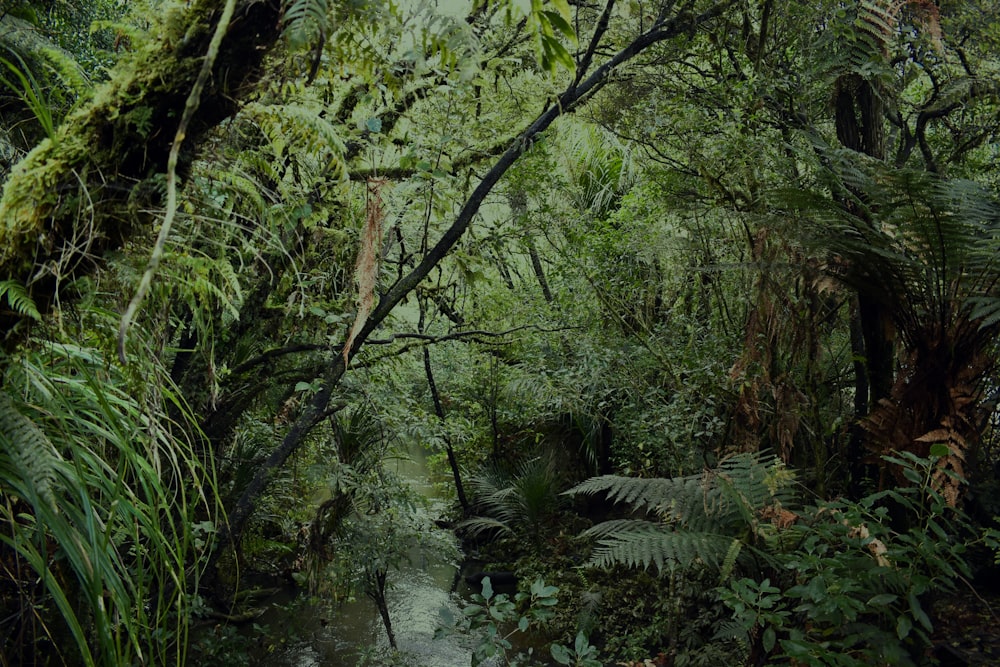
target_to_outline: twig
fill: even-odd
[[[235,10],[236,0],[227,0],[224,9],[208,47],[202,67],[189,95],[168,156],[166,180],[167,190],[167,203],[165,215],[154,248],[136,292],[121,319],[118,336],[118,354],[121,364],[126,363],[125,347],[128,330],[136,313],[148,291],[163,255],[166,241],[177,213],[177,166],[181,147],[186,136],[187,129],[200,103],[201,94],[210,76],[224,36],[228,28]]]

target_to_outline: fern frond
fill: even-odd
[[[6,296],[7,303],[18,315],[25,316],[38,321],[42,319],[37,307],[24,286],[16,280],[11,279],[0,281],[0,297]]]
[[[793,475],[778,458],[768,462],[764,453],[739,454],[725,459],[716,469],[700,474],[670,479],[652,479],[606,476],[589,479],[565,493],[572,494],[605,493],[612,502],[625,502],[637,510],[653,511],[660,517],[660,522],[631,519],[614,520],[601,523],[587,530],[583,536],[598,540],[591,563],[604,566],[616,563],[646,567],[655,564],[660,571],[666,567],[690,567],[698,565],[719,569],[724,579],[730,575],[743,548],[742,538],[758,535],[761,513],[770,508],[794,504]]]
[[[263,189],[261,183],[252,177],[240,171],[225,169],[214,176],[231,189],[235,201],[255,218],[265,219],[270,205],[261,193]],[[267,168],[270,172],[269,176],[274,176],[273,166],[268,161]]]
[[[584,532],[582,536],[597,538],[597,544],[589,562],[591,566],[606,567],[616,564],[646,568],[656,565],[658,571],[678,567],[684,569],[701,565],[715,569],[720,567],[731,549],[734,537],[680,528],[666,529],[660,524],[638,520],[616,520],[599,524]]]
[[[269,105],[254,103],[246,106],[241,113],[245,119],[256,124],[259,129],[268,139],[272,153],[278,157],[293,156],[298,164],[311,168],[313,179],[335,184],[344,192],[350,180],[344,156],[346,149],[338,127],[323,116],[321,107],[298,104]],[[280,180],[280,173],[271,173],[275,180]],[[256,166],[273,170],[257,162]]]
[[[308,82],[312,82],[315,78],[322,60],[323,51],[330,31],[330,6],[328,0],[293,0],[285,10],[285,35],[292,47],[310,47],[314,50],[307,78]]]
[[[40,54],[54,71],[62,83],[73,91],[77,96],[84,96],[92,90],[93,85],[80,65],[63,50],[52,48],[41,49]]]
[[[312,45],[316,40],[320,40],[320,49],[330,30],[330,6],[328,0],[294,0],[284,9],[285,35],[293,47]]]
[[[6,393],[0,391],[0,450],[11,463],[14,475],[8,478],[0,473],[0,482],[5,486],[9,484],[19,494],[34,503],[43,502],[53,511],[57,510],[56,490],[57,484],[57,468],[61,458],[53,445],[33,421],[19,411]]]
[[[719,568],[720,572],[720,576],[719,580],[721,585],[725,584],[732,574],[736,565],[743,548],[743,543],[739,540],[733,539],[729,549]]]
[[[611,475],[606,475],[588,479],[564,493],[568,495],[592,495],[603,492],[612,503],[625,503],[638,510],[656,511],[662,514],[679,511],[684,507],[703,503],[705,491],[702,475],[696,475],[674,478],[640,478]]]
[[[237,276],[229,260],[179,253],[168,257],[167,266],[176,265],[178,269],[174,278],[186,286],[193,309],[197,312],[206,311],[205,304],[211,306],[217,304],[223,307],[233,320],[238,320],[242,298],[242,293]]]

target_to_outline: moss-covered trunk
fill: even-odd
[[[91,101],[69,116],[51,140],[45,140],[14,168],[0,200],[0,276],[21,282],[44,313],[58,296],[63,302],[68,296],[59,293],[68,282],[95,269],[106,252],[119,248],[135,234],[147,230],[150,221],[140,212],[158,204],[168,157],[184,105],[201,68],[201,64],[222,9],[220,0],[196,0],[167,17],[161,37],[124,58],[108,82],[98,89]],[[239,0],[198,109],[187,132],[178,172],[183,176],[204,133],[232,114],[262,76],[264,57],[280,36],[280,0]],[[0,323],[6,349],[18,343],[19,335],[9,335],[20,319],[17,313],[1,312]]]

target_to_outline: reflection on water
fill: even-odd
[[[279,667],[333,667],[361,665],[385,665],[390,652],[385,630],[374,603],[365,597],[345,604],[307,600],[290,589],[277,594],[270,602],[270,608],[256,623],[267,628],[267,636],[284,638],[279,645],[261,649],[253,664]],[[435,639],[435,632],[441,624],[441,610],[446,607],[459,614],[458,595],[452,591],[459,572],[457,563],[436,560],[431,556],[418,557],[410,564],[390,573],[391,589],[388,593],[391,619],[400,652],[406,656],[402,663],[414,667],[465,667],[471,664],[472,647],[470,637],[450,635]],[[435,497],[422,451],[415,451],[411,459],[392,461],[389,465],[421,495],[429,499],[431,505],[425,510],[433,517],[441,516],[445,508],[445,502]]]
[[[384,628],[373,603],[366,598],[340,605],[300,602],[285,607],[275,606],[257,622],[268,627],[268,635],[287,637],[284,643],[261,655],[257,664],[279,667],[322,667],[365,664],[382,665],[389,650]],[[434,634],[440,623],[440,609],[445,606],[457,611],[455,597],[448,589],[455,568],[436,567],[430,572],[409,568],[397,573],[396,583],[389,595],[391,617],[400,651],[406,655],[405,664],[415,667],[464,667],[471,664],[471,650],[469,637],[451,636],[435,639]],[[441,578],[432,571],[439,570],[448,576],[448,585],[442,587]]]

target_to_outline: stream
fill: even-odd
[[[277,667],[333,667],[363,665],[385,665],[390,646],[375,604],[366,597],[340,604],[325,602],[312,603],[291,586],[280,591],[267,601],[268,609],[255,623],[267,627],[267,636],[282,639],[279,645],[259,649],[251,663]],[[436,640],[435,632],[441,623],[441,609],[447,607],[456,615],[461,615],[456,583],[459,579],[459,564],[431,556],[416,559],[389,574],[390,589],[387,594],[391,619],[399,650],[405,657],[405,664],[415,667],[465,667],[471,664],[473,638],[449,633]],[[443,515],[448,502],[439,497],[430,481],[425,452],[414,446],[409,457],[389,461],[386,465],[393,467],[399,477],[430,502],[426,509],[418,507],[417,512],[428,512],[433,519]]]

